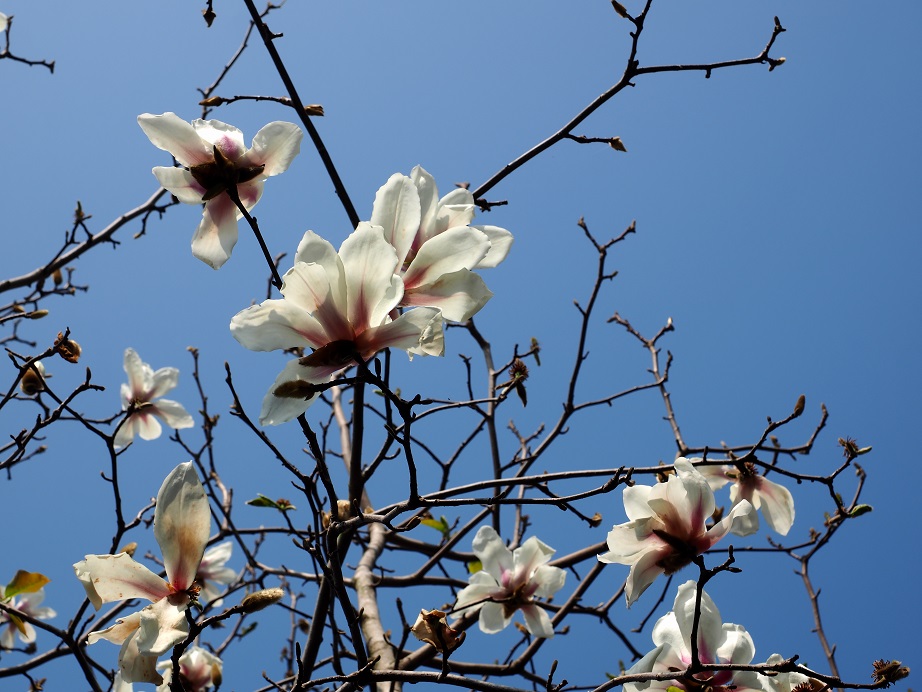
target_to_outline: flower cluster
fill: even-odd
[[[248,212],[259,201],[267,178],[284,172],[299,152],[303,133],[295,124],[284,122],[271,122],[256,134],[249,149],[245,147],[242,131],[217,120],[194,120],[191,124],[168,111],[161,115],[143,114],[138,117],[138,124],[154,145],[172,154],[182,167],[154,167],[153,172],[162,186],[182,202],[189,204],[205,204],[202,220],[195,233],[192,242],[193,255],[215,269],[220,268],[229,258],[238,238],[237,220],[243,216],[235,201],[235,197]]]
[[[154,534],[162,551],[167,580],[163,579],[125,553],[113,555],[88,555],[73,567],[93,606],[98,610],[103,603],[139,598],[151,601],[151,605],[122,619],[107,629],[90,633],[87,640],[91,645],[102,638],[122,646],[119,656],[119,674],[122,682],[162,682],[161,675],[155,670],[156,659],[188,636],[189,628],[185,612],[198,595],[198,587],[195,582],[210,531],[211,516],[205,491],[193,468],[192,461],[176,467],[165,479],[158,494],[154,518]]]
[[[0,586],[0,601],[3,601],[4,605],[25,615],[38,619],[49,619],[56,616],[56,612],[49,607],[40,605],[45,598],[44,589],[39,589],[32,592],[13,595],[9,599],[5,599],[4,587]],[[0,649],[13,649],[15,644],[15,636],[18,635],[21,642],[28,645],[35,641],[36,635],[33,625],[13,614],[0,609]]]
[[[555,551],[533,536],[512,552],[492,527],[482,526],[473,540],[473,550],[483,568],[471,575],[468,586],[459,593],[453,612],[480,609],[479,626],[484,633],[496,633],[508,626],[515,611],[522,610],[527,630],[536,636],[546,638],[553,637],[554,631],[547,614],[535,601],[534,597],[545,598],[551,597],[564,585],[566,574],[563,569],[546,564]]]
[[[597,556],[603,562],[630,565],[625,591],[628,605],[632,604],[660,574],[672,574],[709,549],[731,530],[738,535],[747,535],[757,531],[757,518],[752,504],[744,499],[739,501],[723,519],[708,528],[705,523],[715,511],[715,499],[706,479],[686,458],[678,458],[674,464],[675,472],[666,482],[652,486],[636,485],[623,489],[624,508],[630,521],[613,527],[607,538],[608,552]]]
[[[651,635],[656,648],[643,657],[628,670],[627,674],[679,672],[686,670],[693,661],[691,638],[695,616],[697,585],[694,581],[687,581],[679,587],[672,611],[657,621]],[[792,688],[808,680],[805,676],[795,673],[778,673],[769,678],[752,671],[717,670],[701,672],[672,679],[624,683],[625,692],[667,691],[698,692],[705,689],[732,689],[738,692],[790,692]],[[696,643],[699,662],[703,664],[750,664],[755,654],[755,647],[751,637],[743,626],[722,622],[718,609],[708,594],[702,591]],[[778,663],[782,659],[774,654],[767,663]]]
[[[734,465],[709,465],[698,467],[713,490],[717,490],[731,482],[730,499],[734,507],[744,500],[750,502],[756,510],[760,510],[772,530],[782,535],[787,535],[794,521],[795,511],[793,498],[789,490],[783,486],[769,480],[759,473],[754,464],[750,462],[738,462]]]

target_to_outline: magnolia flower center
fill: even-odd
[[[206,202],[229,190],[236,190],[237,185],[251,181],[263,172],[265,165],[239,167],[222,152],[220,148],[215,145],[213,149],[214,155],[214,161],[192,166],[189,170],[193,177],[205,190],[201,201]]]
[[[707,546],[699,547],[696,540],[689,541],[678,538],[661,529],[653,529],[652,533],[669,546],[673,550],[655,564],[663,569],[665,574],[670,575],[692,562]]]
[[[504,609],[504,613],[507,618],[512,616],[514,612],[524,606],[529,605],[532,601],[532,597],[538,586],[528,583],[523,583],[514,587],[510,593],[497,601],[501,603]]]

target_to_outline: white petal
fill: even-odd
[[[543,638],[552,638],[554,635],[554,631],[547,613],[541,608],[534,604],[524,606],[520,609],[524,617],[526,624],[526,628],[535,636]]]
[[[159,438],[162,433],[162,428],[154,413],[154,409],[152,405],[141,409],[131,415],[125,425],[131,425],[136,434],[145,440],[151,440]]]
[[[261,425],[277,425],[290,421],[306,411],[319,395],[316,394],[306,399],[287,397],[277,397],[274,393],[277,388],[283,384],[296,381],[303,381],[318,384],[328,381],[331,373],[330,369],[316,368],[301,366],[297,359],[288,363],[265,395],[259,419]]]
[[[191,415],[186,411],[182,405],[177,402],[166,399],[158,399],[152,407],[154,413],[169,426],[174,429],[186,429],[194,426],[195,422]]]
[[[303,133],[299,127],[289,122],[275,121],[264,126],[255,136],[252,143],[252,148],[248,151],[239,165],[243,166],[252,165],[266,165],[262,175],[268,177],[273,176],[286,171],[292,160],[300,152],[300,145],[303,138]]]
[[[75,574],[83,586],[89,599],[97,610],[104,603],[135,598],[143,598],[153,602],[169,595],[170,590],[166,582],[145,566],[137,562],[124,552],[116,555],[87,555],[84,560],[74,564]]]
[[[353,340],[355,331],[352,324],[349,320],[344,273],[341,269],[331,275],[325,266],[317,263],[308,263],[299,262],[285,274],[281,291],[286,300],[310,315],[309,319],[300,316],[294,323],[305,338],[318,347],[335,340]],[[294,313],[289,312],[279,317],[289,316],[294,318]]]
[[[192,252],[194,256],[215,269],[219,269],[230,257],[238,238],[238,228],[237,224],[238,212],[237,208],[226,194],[223,193],[207,202],[203,211],[203,218],[195,232],[192,242]]]
[[[318,348],[331,340],[319,322],[291,300],[268,300],[261,304],[245,309],[233,317],[230,324],[230,330],[233,337],[246,348],[256,351],[269,351],[300,347]]]
[[[152,375],[148,392],[148,401],[164,395],[178,386],[179,370],[174,367],[165,367],[157,370]]]
[[[453,322],[464,323],[483,308],[493,295],[480,276],[466,269],[462,269],[453,273],[442,275],[435,282],[418,286],[406,291],[401,302],[402,306],[430,306],[439,309],[445,319]]]
[[[425,242],[420,248],[416,256],[404,275],[404,283],[409,287],[433,282],[443,275],[462,269],[472,269],[486,254],[490,247],[490,243],[486,235],[465,226],[460,226],[449,229]]]
[[[197,135],[203,140],[209,144],[208,150],[211,155],[211,160],[214,161],[213,147],[217,146],[226,157],[232,161],[236,161],[243,156],[246,150],[242,132],[237,128],[217,120],[207,120],[195,119],[191,124]]]
[[[793,496],[787,488],[762,477],[758,479],[758,489],[756,495],[761,501],[761,511],[767,522],[773,530],[782,535],[787,535],[794,521],[795,513]]]
[[[368,353],[368,357],[375,352],[384,348],[398,348],[411,354],[439,356],[444,355],[444,341],[441,312],[437,309],[426,307],[418,307],[403,313],[395,320],[381,327],[366,331],[356,342],[363,354]]]
[[[500,537],[491,526],[482,526],[478,531],[473,541],[472,547],[474,552],[482,563],[483,570],[491,576],[498,584],[502,582],[503,573],[514,570],[515,564],[513,554],[506,546]]]
[[[539,585],[534,594],[535,596],[545,598],[553,596],[559,590],[564,586],[566,578],[566,571],[558,567],[547,565],[541,565],[535,572],[531,581]]]
[[[508,230],[498,227],[490,225],[477,225],[470,227],[486,234],[490,241],[491,247],[486,256],[477,264],[477,268],[491,268],[495,267],[505,259],[513,243],[513,235]]]
[[[496,603],[488,602],[480,609],[479,624],[480,628],[484,633],[491,634],[501,631],[507,626],[511,620],[511,615],[506,618],[504,606]]]
[[[420,231],[425,237],[429,237],[430,233],[434,229],[436,216],[438,211],[438,190],[434,178],[418,164],[411,171],[410,178],[418,192],[420,204],[420,221],[419,225]]]
[[[138,649],[138,631],[125,640],[119,654],[119,673],[123,681],[127,683],[138,682],[145,682],[159,685],[163,680],[156,670],[157,655],[143,654]]]
[[[157,166],[151,169],[161,186],[178,198],[180,202],[187,204],[202,204],[202,198],[205,193],[204,188],[197,182],[189,171],[181,168]]]
[[[100,638],[115,644],[122,644],[136,634],[139,626],[141,613],[138,611],[124,618],[118,619],[115,624],[105,630],[90,632],[87,636],[87,640],[89,644],[95,644]]]
[[[398,263],[402,265],[420,227],[420,197],[416,186],[410,178],[395,172],[377,192],[370,221],[372,225],[382,226],[386,241],[395,248]]]
[[[172,154],[181,165],[188,167],[199,164],[214,161],[213,150],[202,139],[190,123],[178,117],[175,113],[168,112],[161,115],[143,114],[138,117],[138,123],[144,132],[155,146]]]
[[[210,531],[211,516],[205,491],[190,461],[177,466],[165,479],[158,493],[154,519],[154,531],[156,539],[162,550],[165,569],[171,584],[177,591],[185,591],[193,585]]]
[[[373,226],[361,226],[342,243],[339,254],[344,271],[348,304],[347,314],[354,331],[358,334],[370,327],[378,326],[382,317],[397,305],[401,296],[394,296],[394,272],[398,264],[396,251],[386,240],[380,229]],[[386,303],[385,298],[390,298],[390,304]]]
[[[145,655],[150,654],[157,656],[164,654],[176,644],[185,639],[189,632],[189,624],[185,615],[188,605],[188,599],[178,605],[172,603],[170,599],[166,598],[147,606],[140,613],[140,623],[137,638],[137,645],[140,652]]]
[[[124,354],[123,366],[128,378],[128,382],[130,393],[128,398],[140,397],[145,395],[150,388],[153,377],[153,372],[149,365],[143,362],[140,357],[134,349],[128,347]]]

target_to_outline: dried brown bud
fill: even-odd
[[[207,27],[210,28],[212,25],[216,17],[216,13],[209,7],[202,11],[203,17],[206,22]]]
[[[60,286],[63,282],[63,275],[60,268],[56,268],[52,273],[53,282],[55,286]]]
[[[609,140],[609,144],[614,150],[626,153],[627,151],[626,147],[623,143],[620,137],[614,137]]]
[[[244,613],[252,613],[263,609],[280,601],[284,595],[283,589],[276,587],[257,591],[248,595],[242,600],[240,605]]]
[[[133,556],[138,546],[137,542],[130,542],[122,546],[118,551],[118,553],[125,553],[129,555],[129,556]]]
[[[67,361],[71,363],[77,363],[81,354],[82,349],[76,341],[65,337],[63,333],[59,332],[58,336],[54,344],[54,348],[59,355]]]
[[[348,500],[341,499],[337,501],[337,515],[339,520],[342,521],[356,516],[355,512],[354,512],[352,503]]]
[[[612,5],[617,14],[623,18],[628,19],[632,19],[623,5],[615,0],[611,0]]]
[[[223,675],[222,666],[217,663],[211,663],[211,683],[214,689],[218,689],[223,681]]]
[[[801,394],[796,403],[792,414],[792,418],[799,417],[803,412],[805,408],[805,395]]]
[[[466,633],[450,627],[447,623],[445,612],[438,610],[428,611],[422,608],[419,616],[411,631],[417,639],[430,644],[438,651],[446,656],[458,648],[463,643]]]
[[[901,665],[901,661],[895,661],[878,660],[873,663],[872,679],[877,683],[885,682],[888,686],[897,681],[907,677],[910,672],[909,668]]]
[[[304,110],[305,114],[312,116],[324,116],[324,110],[322,105],[318,104],[310,104],[304,106]]]
[[[211,96],[199,102],[198,106],[199,105],[206,107],[216,107],[221,105],[226,102],[223,97],[217,96]]]
[[[28,396],[34,396],[45,389],[44,376],[44,367],[41,361],[36,361],[24,372],[20,381],[20,389],[22,393]]]
[[[601,513],[597,512],[588,520],[590,527],[596,528],[600,525],[602,521],[602,517]]]

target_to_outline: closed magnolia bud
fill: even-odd
[[[28,396],[34,396],[45,389],[44,380],[44,367],[41,361],[37,361],[30,366],[24,373],[20,381],[20,389],[22,393]]]
[[[258,591],[248,595],[242,600],[240,605],[244,613],[252,613],[263,609],[280,601],[284,595],[283,589],[275,587]]]
[[[40,309],[30,312],[25,316],[29,319],[40,319],[48,315],[49,311],[45,309]]]
[[[61,268],[57,268],[53,271],[52,276],[53,282],[55,286],[60,286],[63,282],[63,275],[60,269]]]
[[[120,548],[118,552],[128,554],[129,556],[133,556],[138,546],[137,542],[129,542]]]

